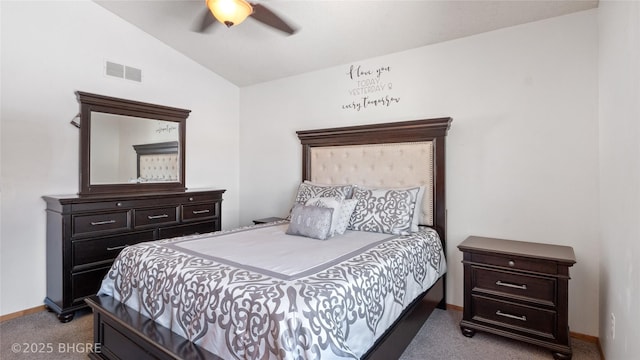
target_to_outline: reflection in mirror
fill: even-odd
[[[91,185],[132,183],[145,182],[165,182],[178,181],[179,169],[177,149],[177,143],[179,139],[179,128],[176,122],[131,117],[122,115],[98,112],[91,112],[91,126],[90,181]],[[173,147],[157,147],[153,154],[144,154],[139,160],[135,146],[145,145],[152,146],[156,144],[160,145],[173,142]]]

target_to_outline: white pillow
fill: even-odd
[[[336,234],[344,234],[347,229],[349,225],[351,216],[354,211],[357,204],[357,199],[346,199],[348,200],[343,200],[341,205],[337,219],[337,223],[335,226],[335,230]]]
[[[324,197],[320,197],[318,198],[311,198],[304,204],[307,206],[312,206],[325,207],[334,209],[332,220],[331,230],[332,236],[338,234],[344,234],[347,229],[348,228],[351,216],[357,204],[357,200],[353,199],[342,200],[338,198]]]
[[[420,189],[417,195],[417,197],[413,217],[411,227],[411,232],[416,232],[420,229],[418,227],[422,219],[422,209],[424,197],[424,193],[426,188],[425,186],[420,186]]]

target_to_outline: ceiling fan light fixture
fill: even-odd
[[[248,16],[252,14],[253,10],[252,6],[246,0],[206,0],[207,6],[218,21],[229,27],[239,24],[245,20]]]

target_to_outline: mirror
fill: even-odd
[[[184,171],[186,119],[190,111],[186,110],[80,92],[76,92],[81,105],[80,178],[80,195],[129,192],[185,191]]]

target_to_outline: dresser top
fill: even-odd
[[[215,193],[222,194],[227,190],[223,189],[203,188],[195,188],[182,191],[150,192],[136,192],[112,194],[108,193],[103,194],[81,195],[76,194],[60,195],[52,195],[42,196],[43,199],[48,202],[59,202],[63,204],[72,203],[87,203],[101,201],[124,200],[146,199],[161,198],[170,196],[193,195],[208,193]]]
[[[577,262],[576,260],[573,248],[568,246],[509,240],[475,236],[470,236],[457,246],[462,251],[482,252],[487,253],[512,255],[551,260],[566,263],[570,266]]]

